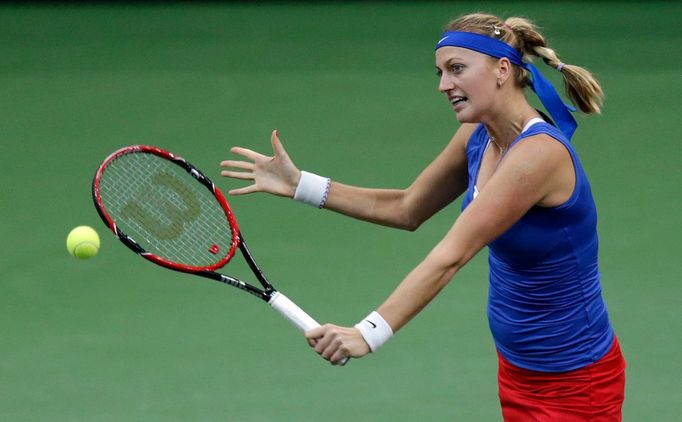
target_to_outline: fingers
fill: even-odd
[[[255,178],[252,172],[243,172],[224,170],[220,172],[221,176],[239,179],[246,180],[252,180]]]
[[[317,343],[314,347],[314,350],[324,358],[324,359],[329,360],[339,347],[341,345],[340,340],[337,335],[331,332],[330,333],[318,339]]]
[[[244,159],[225,160],[220,162],[221,170],[220,176],[237,179],[254,181],[253,185],[231,190],[228,194],[235,195],[241,195],[256,192],[263,192],[286,197],[293,197],[300,177],[300,173],[288,156],[279,138],[277,129],[271,134],[271,140],[274,153],[274,157],[264,155],[249,149],[240,147],[234,147],[229,150],[233,153],[239,155]]]
[[[247,170],[253,170],[254,168],[254,163],[241,161],[231,160],[225,160],[220,163],[221,168],[222,167],[230,167],[242,169]]]
[[[255,177],[253,173],[254,168],[254,164],[249,162],[229,160],[225,160],[220,163],[220,166],[224,168],[228,167],[246,170],[248,171],[221,170],[220,175],[222,176],[236,179],[247,180],[255,180]],[[231,195],[238,195],[250,193],[256,191],[256,185],[252,185],[247,187],[232,190],[228,192]]]
[[[356,334],[355,329],[336,326],[331,324],[327,324],[320,327],[307,331],[305,334],[309,344],[322,358],[329,361],[333,364],[340,364],[345,358],[353,356],[361,357],[366,351],[359,350],[352,350],[357,342],[354,338]]]
[[[327,325],[326,325],[307,330],[304,334],[304,336],[309,340],[317,339],[323,336],[326,331],[326,329]]]
[[[348,358],[347,352],[344,352],[340,349],[338,349],[331,357],[329,360],[333,365],[342,365]]]
[[[253,163],[241,161],[229,160],[225,160],[220,163],[220,166],[224,168],[234,168],[243,170],[247,170],[245,172],[229,170],[221,170],[221,176],[245,180],[253,180],[255,177],[253,171],[255,167]]]
[[[274,155],[289,159],[288,155],[282,144],[281,140],[279,139],[279,135],[278,130],[273,130],[271,137],[271,142],[273,150]]]
[[[277,129],[273,130],[273,131],[271,135],[271,143],[273,148],[273,152],[275,152],[275,155],[282,146],[280,139],[279,141],[278,131]]]
[[[246,187],[241,188],[233,189],[229,191],[228,192],[229,195],[241,195],[248,194],[260,191],[257,185],[253,184]]]
[[[219,163],[221,168],[233,168],[247,171],[222,170],[220,173],[221,176],[226,177],[244,180],[254,180],[255,178],[253,172],[255,167],[254,163],[234,160],[225,160]],[[236,189],[228,192],[235,195],[249,193],[253,190],[247,189],[252,187],[246,187],[248,188]]]
[[[271,158],[247,148],[239,147],[233,147],[229,150],[235,154],[240,155],[255,162],[256,161],[262,159],[266,159]],[[271,137],[271,142],[273,150],[274,155],[283,157],[288,159],[289,157],[280,139],[278,130],[273,130]]]
[[[257,159],[264,158],[265,156],[252,150],[246,148],[238,147],[232,147],[229,152],[239,155],[244,156],[244,157],[253,161],[256,161]]]

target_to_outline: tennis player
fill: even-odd
[[[358,358],[379,348],[426,306],[469,260],[483,248],[489,246],[489,286],[488,317],[499,358],[498,383],[502,411],[505,421],[620,421],[625,385],[625,364],[602,297],[598,261],[597,214],[586,173],[570,141],[577,125],[571,113],[576,109],[563,103],[552,84],[527,60],[534,56],[562,75],[569,98],[583,113],[599,113],[603,95],[600,85],[586,69],[563,63],[530,21],[514,17],[503,20],[491,15],[471,14],[451,21],[435,46],[435,64],[440,80],[438,90],[445,95],[461,125],[440,155],[405,189],[367,189],[345,185],[298,169],[287,154],[276,131],[272,134],[273,157],[235,146],[231,151],[247,159],[221,162],[223,176],[254,181],[251,185],[229,192],[236,195],[260,191],[288,197],[363,220],[411,231],[463,194],[462,213],[424,260],[411,271],[380,307],[351,328],[328,324],[305,333],[310,344],[323,358],[335,363],[348,356]],[[533,108],[524,97],[528,86],[535,92],[549,116]]]

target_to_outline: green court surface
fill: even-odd
[[[300,334],[264,304],[227,286],[160,268],[134,256],[105,230],[92,205],[89,186],[97,165],[109,152],[129,144],[155,144],[180,154],[206,172],[225,191],[240,183],[220,178],[218,162],[229,157],[234,144],[268,152],[270,131],[277,128],[297,166],[350,184],[404,188],[444,146],[458,125],[445,99],[437,91],[432,48],[449,18],[479,10],[534,18],[564,62],[587,66],[600,78],[607,95],[602,117],[579,117],[580,126],[573,141],[590,176],[599,211],[600,247],[604,295],[629,365],[625,421],[676,421],[682,413],[680,394],[682,311],[680,134],[682,10],[676,2],[454,2],[205,4],[1,6],[0,11],[0,141],[3,157],[0,209],[0,421],[492,421],[501,419],[496,388],[496,355],[486,322],[487,264],[485,250],[471,262],[428,308],[378,353],[339,368],[331,367],[310,350]],[[413,234],[376,226],[261,194],[230,199],[256,259],[279,288],[319,320],[352,325],[374,308],[445,233],[458,214],[458,203],[448,207]],[[93,225],[103,238],[99,256],[81,263],[67,255],[64,242],[70,228],[84,224]],[[248,278],[245,266],[230,263],[229,271]],[[559,76],[541,63],[538,67],[556,83]]]

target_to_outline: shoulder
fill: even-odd
[[[453,141],[457,141],[464,146],[466,146],[470,139],[476,136],[481,130],[481,129],[485,130],[484,125],[480,124],[463,123],[457,130],[453,138]]]
[[[468,138],[468,143],[474,144],[478,145],[487,140],[489,136],[485,127],[483,124],[469,124],[469,130],[470,130]]]
[[[540,132],[523,137],[511,145],[503,161],[506,161],[518,165],[522,163],[524,168],[530,165],[538,169],[544,169],[550,172],[561,160],[570,159],[567,142],[557,138],[547,133]]]
[[[541,122],[543,123],[538,123],[530,127],[526,132],[522,133],[512,145],[516,143],[521,142],[526,139],[541,139],[545,141],[549,141],[553,140],[557,143],[564,145],[567,149],[571,149],[570,141],[558,128],[547,122]]]
[[[474,124],[462,124],[457,130],[449,142],[444,152],[447,154],[450,153],[462,154],[466,155],[466,153],[470,139],[475,138],[474,134],[479,130],[478,125]]]
[[[487,133],[483,124],[471,123],[463,123],[458,129],[453,137],[451,143],[458,145],[466,151],[467,151],[471,148],[476,146],[487,139]]]
[[[554,206],[564,203],[571,195],[574,190],[576,179],[573,157],[568,148],[570,144],[565,144],[556,138],[545,133],[526,136],[510,148],[498,169],[505,178],[535,202],[532,203],[542,206]]]

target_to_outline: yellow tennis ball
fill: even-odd
[[[92,228],[88,226],[78,226],[70,231],[66,240],[66,247],[70,254],[80,259],[87,259],[96,255],[100,246],[100,240],[96,231]]]

